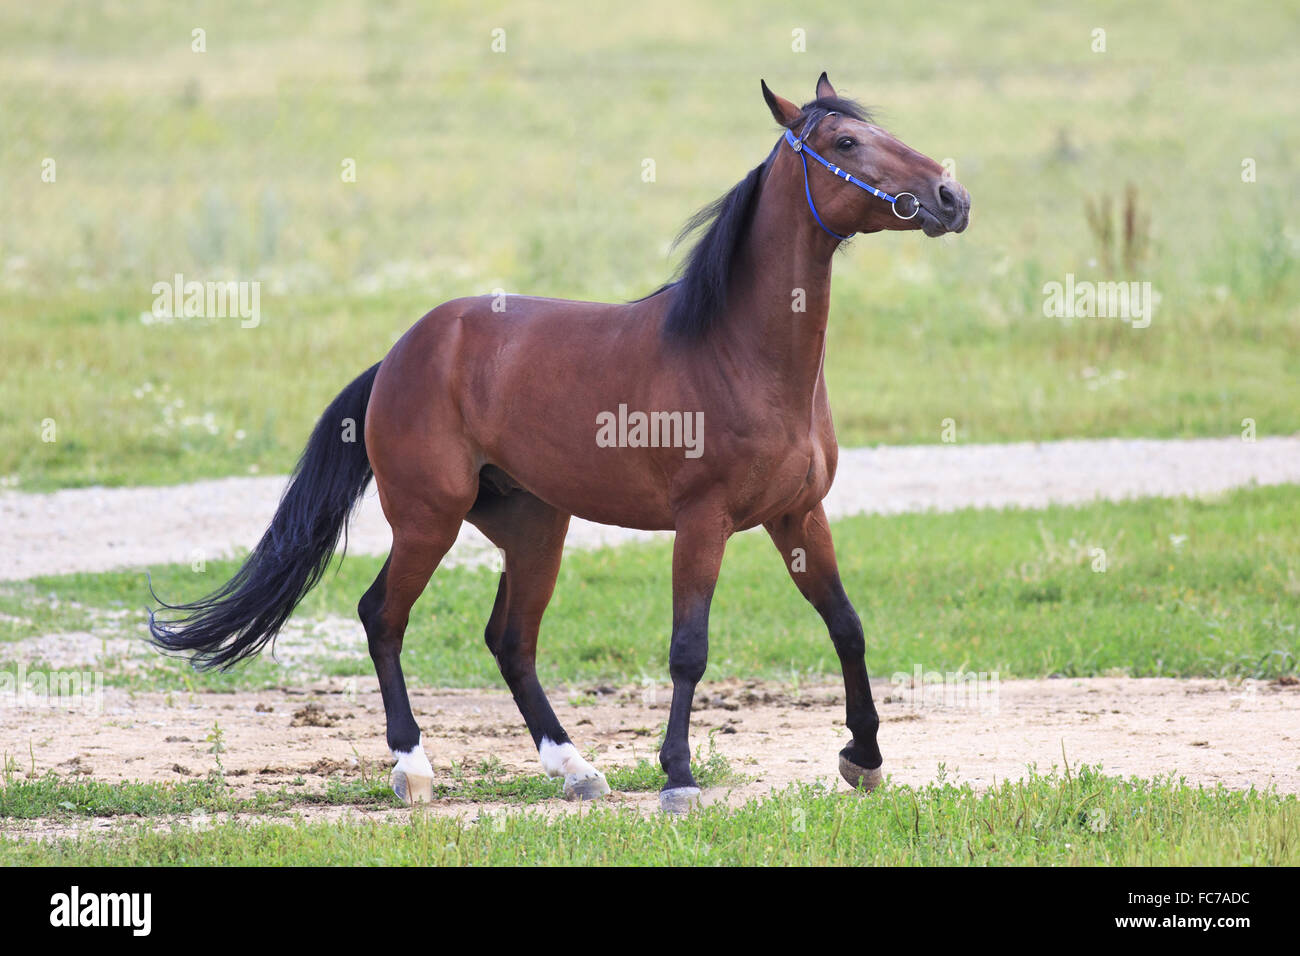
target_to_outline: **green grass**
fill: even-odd
[[[332,779],[321,789],[263,791],[251,797],[239,797],[218,777],[203,780],[162,783],[148,782],[111,783],[89,780],[62,779],[52,774],[32,780],[10,778],[0,789],[0,821],[86,817],[157,817],[197,813],[282,813],[295,806],[330,805],[397,807],[402,805],[385,781]]]
[[[1001,678],[1092,675],[1271,677],[1298,672],[1300,606],[1300,487],[1281,486],[1239,490],[1210,500],[1154,499],[1045,509],[856,517],[834,523],[842,576],[868,634],[868,666],[878,678],[924,670],[998,672]],[[666,543],[568,555],[542,629],[538,672],[549,686],[666,679],[671,586],[671,551]],[[838,663],[821,622],[797,594],[770,542],[761,533],[736,536],[729,545],[711,615],[709,678],[758,677],[793,682],[838,674]],[[481,638],[497,584],[487,569],[441,569],[414,610],[402,658],[408,677],[417,684],[460,687],[499,686],[500,678]],[[22,637],[90,625],[96,634],[140,637],[147,594],[141,572],[69,575],[0,585],[0,664],[14,664]],[[105,680],[130,687],[193,690],[275,685],[325,675],[370,675],[371,665],[357,624],[353,649],[289,667],[265,657],[229,674],[204,675],[158,656],[104,661]],[[330,573],[297,613],[303,623],[335,615],[352,620],[356,601],[378,569],[380,558],[351,557]],[[191,599],[223,582],[235,562],[210,562],[201,576],[185,565],[152,569],[154,585],[168,599]],[[1105,551],[1105,571],[1099,571],[1097,549]]]
[[[690,213],[735,183],[776,141],[757,81],[802,101],[825,68],[843,91],[883,107],[882,120],[905,141],[937,159],[949,158],[974,197],[972,228],[951,242],[896,235],[863,237],[838,261],[826,371],[842,442],[935,442],[947,417],[963,442],[1111,435],[1234,435],[1250,417],[1262,435],[1300,430],[1295,202],[1300,131],[1294,9],[1289,5],[1103,2],[1086,9],[1018,0],[992,11],[955,0],[904,18],[884,43],[875,20],[831,3],[803,4],[795,14],[771,0],[723,11],[667,0],[650,20],[638,6],[587,15],[578,4],[520,0],[495,13],[467,3],[442,4],[437,17],[410,0],[375,6],[233,3],[198,17],[155,0],[109,12],[62,0],[0,13],[0,355],[0,480],[33,490],[92,483],[152,483],[289,468],[326,401],[428,308],[451,297],[495,289],[618,302],[652,290],[673,268],[665,245]],[[1119,195],[1131,181],[1151,222],[1149,254],[1121,278],[1150,282],[1161,297],[1152,327],[1137,331],[1116,320],[1059,321],[1042,316],[1044,282],[1107,276],[1083,213],[1085,199]],[[153,283],[179,273],[198,280],[244,277],[262,282],[262,324],[253,330],[224,319],[146,326]],[[489,52],[492,28],[507,30],[507,53]],[[808,53],[791,53],[791,29],[807,30]],[[208,52],[190,52],[191,30],[207,29]],[[1108,52],[1091,52],[1091,30],[1106,29]],[[357,159],[357,182],[340,180],[343,158]],[[1241,183],[1241,161],[1255,159],[1258,182]],[[44,158],[57,161],[57,182],[40,182]],[[653,184],[640,178],[645,157],[657,161]],[[40,440],[44,420],[54,420],[57,441]]]
[[[219,769],[200,780],[168,782],[107,782],[61,777],[54,773],[24,777],[16,759],[7,753],[0,788],[0,829],[6,821],[84,817],[170,817],[195,813],[281,814],[298,806],[349,806],[375,809],[396,808],[403,805],[389,787],[387,766],[378,774],[364,767],[354,776],[331,776],[320,789],[306,786],[304,781],[247,796],[238,795]],[[539,774],[510,775],[494,756],[471,768],[453,764],[449,781],[435,781],[434,800],[471,804],[500,803],[528,806],[562,797],[563,780]],[[616,792],[658,792],[668,779],[659,764],[643,758],[631,765],[607,767],[606,780]],[[732,769],[711,738],[697,748],[691,771],[700,786],[710,788],[741,782],[747,778]]]
[[[797,786],[733,810],[712,806],[681,820],[599,807],[553,819],[528,811],[473,820],[416,813],[407,825],[351,820],[331,823],[226,823],[196,831],[178,823],[169,830],[142,827],[105,836],[86,835],[37,843],[0,834],[0,865],[196,865],[922,865],[1295,865],[1300,862],[1300,807],[1295,796],[1187,787],[1180,779],[1122,780],[1085,766],[1075,773],[1032,773],[1027,780],[1001,783],[983,793],[943,781],[920,788],[886,785],[868,797],[815,785]]]

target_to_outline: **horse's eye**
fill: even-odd
[[[837,145],[840,150],[849,151],[857,144],[851,138],[845,137],[840,139]]]

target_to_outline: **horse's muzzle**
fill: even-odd
[[[922,219],[922,230],[928,236],[935,237],[948,232],[959,233],[965,230],[969,221],[970,199],[968,191],[959,183],[952,179],[944,178],[934,186],[931,202],[923,203],[918,218]]]

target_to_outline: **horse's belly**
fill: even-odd
[[[564,465],[539,458],[499,464],[500,469],[508,474],[509,481],[560,511],[593,522],[643,530],[671,530],[675,527],[674,513],[666,488],[652,478],[658,469],[644,467],[620,468],[617,464],[589,459],[584,467],[574,464],[582,459],[570,456]]]

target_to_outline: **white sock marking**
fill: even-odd
[[[572,743],[557,744],[549,738],[544,737],[539,748],[539,756],[545,772],[551,777],[584,777],[597,772],[579,753]]]
[[[423,749],[422,738],[415,748],[408,752],[392,751],[393,755],[396,759],[396,769],[400,769],[409,776],[433,778],[434,774],[430,763]]]

